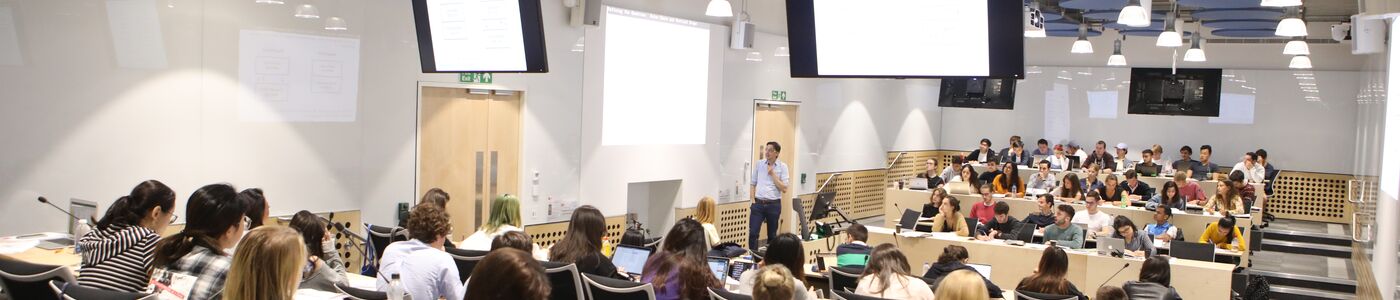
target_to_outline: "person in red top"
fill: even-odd
[[[1178,172],[1174,175],[1173,180],[1179,188],[1182,197],[1190,203],[1197,205],[1203,205],[1209,200],[1197,182],[1188,181],[1187,176],[1182,172]]]
[[[988,223],[995,215],[994,208],[995,202],[992,195],[991,185],[985,184],[980,187],[980,193],[982,201],[973,204],[968,217],[975,218],[981,223]]]

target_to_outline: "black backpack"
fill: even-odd
[[[1264,276],[1249,276],[1249,282],[1243,293],[1237,297],[1237,299],[1250,300],[1270,300],[1270,286]]]

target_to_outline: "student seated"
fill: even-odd
[[[1170,259],[1166,256],[1149,256],[1142,265],[1138,280],[1125,282],[1122,287],[1128,299],[1169,300],[1178,300],[1182,299],[1177,292],[1171,285],[1171,270],[1169,262]]]
[[[925,170],[917,174],[916,177],[920,180],[926,180],[926,186],[930,189],[935,189],[941,187],[945,181],[940,175],[939,170],[936,169],[936,162],[932,159],[927,159],[925,162]]]
[[[245,214],[250,220],[249,226],[249,230],[258,228],[263,225],[264,221],[269,218],[270,206],[262,189],[258,188],[248,188],[238,193],[236,199],[244,204],[246,209]]]
[[[1089,192],[1085,198],[1085,206],[1086,210],[1079,212],[1073,215],[1072,223],[1081,224],[1087,224],[1086,233],[1088,237],[1109,236],[1113,231],[1113,216],[1099,209],[1100,204],[1099,197],[1096,192]]]
[[[688,218],[677,221],[665,236],[660,249],[647,260],[642,271],[642,282],[651,283],[655,289],[656,299],[665,300],[688,299],[704,299],[708,297],[708,288],[721,286],[721,282],[717,280],[706,264],[707,250],[704,244],[704,232],[698,221]]]
[[[1124,201],[1129,201],[1128,192],[1124,191],[1125,185],[1121,184],[1117,176],[1112,174],[1105,175],[1104,184],[1097,190],[1088,190],[1091,191],[1097,191],[1101,201],[1106,203],[1109,205],[1118,206]]]
[[[1009,163],[1002,166],[1002,174],[998,175],[994,178],[992,186],[994,187],[997,194],[1006,194],[1006,197],[1023,198],[1026,192],[1026,186],[1019,175],[1019,166]]]
[[[996,177],[1003,174],[1002,169],[1002,165],[998,161],[993,161],[986,164],[987,171],[979,174],[978,179],[983,185],[992,184]]]
[[[865,226],[857,223],[852,223],[845,231],[846,240],[844,244],[839,245],[836,249],[837,259],[837,265],[843,267],[864,267],[869,258],[870,253],[872,248],[867,245],[868,231]]]
[[[1097,300],[1128,300],[1127,295],[1124,290],[1116,286],[1105,285],[1099,288],[1094,299]]]
[[[1001,163],[1013,165],[1013,167],[1024,166],[1030,166],[1033,160],[1032,156],[1024,151],[1023,144],[1019,141],[1015,141],[1002,157]]]
[[[1052,241],[1059,245],[1074,249],[1083,247],[1084,240],[1084,229],[1070,222],[1074,218],[1075,212],[1072,206],[1066,204],[1062,204],[1056,207],[1057,211],[1054,225],[1043,228],[1043,239],[1049,245]]]
[[[1181,237],[1179,229],[1170,223],[1170,219],[1173,214],[1172,210],[1163,206],[1158,206],[1155,211],[1153,218],[1155,222],[1145,226],[1143,230],[1150,236],[1157,240],[1168,242],[1175,240]]]
[[[548,299],[551,291],[551,285],[542,265],[527,252],[512,248],[505,248],[489,252],[477,265],[472,273],[477,274],[491,274],[491,276],[473,276],[467,288],[464,300],[514,299],[529,300],[543,300]]]
[[[948,199],[947,191],[943,189],[933,189],[930,194],[929,202],[922,205],[920,217],[923,218],[931,218],[937,215],[941,208],[944,199]],[[931,232],[931,227],[927,225],[916,225],[915,231],[924,232]]]
[[[1213,150],[1210,145],[1201,145],[1199,149],[1201,160],[1195,169],[1191,173],[1191,178],[1198,180],[1213,180],[1217,178],[1216,174],[1216,170],[1220,168],[1219,166],[1210,160],[1212,155]]]
[[[969,217],[976,218],[979,223],[985,223],[994,217],[994,206],[997,201],[993,198],[992,189],[989,185],[985,185],[980,188],[980,201],[971,204],[971,211]]]
[[[1105,186],[1105,182],[1100,179],[1100,175],[1103,171],[1100,166],[1096,164],[1092,164],[1087,170],[1086,176],[1081,179],[1081,189],[1085,191],[1101,191]],[[1112,170],[1107,170],[1111,177]]]
[[[934,299],[933,291],[924,281],[911,275],[907,258],[892,244],[879,244],[872,253],[871,258],[864,272],[859,278],[855,294],[890,299],[930,300]]]
[[[1217,191],[1203,207],[1206,213],[1216,213],[1236,215],[1246,213],[1245,206],[1236,188],[1227,182],[1223,182],[1217,185]]]
[[[152,263],[153,267],[173,273],[187,275],[197,279],[186,299],[221,299],[221,295],[232,259],[231,254],[225,251],[237,245],[250,221],[244,214],[248,211],[243,202],[236,200],[237,191],[233,186],[226,184],[211,184],[200,188],[191,194],[186,206],[186,224],[182,231],[162,239],[157,243]]]
[[[1162,173],[1163,167],[1152,160],[1153,150],[1143,150],[1142,153],[1143,162],[1136,165],[1134,168],[1133,172],[1139,175],[1149,177],[1155,177]]]
[[[1244,175],[1242,172],[1231,172],[1227,177],[1227,181],[1219,183],[1222,184],[1228,184],[1233,186],[1237,191],[1243,205],[1243,210],[1248,210],[1256,204],[1254,204],[1257,199],[1257,195],[1254,186],[1245,182]],[[1263,202],[1258,205],[1263,207]]]
[[[447,204],[450,200],[450,194],[439,188],[432,188],[421,196],[416,205],[428,204],[437,206],[446,212],[447,209]],[[443,245],[447,248],[455,248],[458,247],[454,244],[452,236],[449,234],[447,239]],[[400,220],[399,227],[407,227],[407,219]]]
[[[1050,162],[1051,168],[1055,170],[1071,170],[1076,166],[1071,166],[1069,157],[1065,150],[1063,146],[1057,144],[1054,148],[1053,156],[1048,157],[1046,160]]]
[[[763,260],[758,263],[761,268],[773,266],[782,267],[790,273],[803,274],[803,267],[806,260],[801,240],[797,235],[790,233],[782,233],[769,242]],[[740,275],[738,293],[745,294],[750,294],[757,289],[759,282],[758,270],[748,270]],[[791,299],[797,300],[818,299],[813,291],[808,291],[805,276],[791,279],[794,294]]]
[[[1016,231],[1020,225],[1020,221],[1009,215],[1009,205],[1005,202],[997,202],[994,207],[995,216],[985,225],[986,231],[979,230],[977,238],[981,240],[1004,239],[1011,239],[1015,238]]]
[[[936,286],[940,287],[939,291],[941,292],[943,287],[949,284],[947,276],[962,271],[971,271],[974,276],[977,280],[977,286],[985,288],[983,296],[977,299],[998,298],[1002,298],[1002,290],[988,279],[984,277],[973,268],[967,264],[969,258],[969,254],[966,248],[956,245],[949,245],[944,248],[942,253],[938,258],[938,262],[932,265],[929,269],[922,277],[934,280]],[[950,284],[954,286],[962,286],[967,283],[957,280]]]
[[[80,237],[77,241],[81,263],[77,280],[80,285],[104,290],[136,293],[144,291],[149,283],[151,263],[155,246],[160,239],[160,235],[174,219],[176,196],[174,191],[160,181],[147,180],[134,187],[127,196],[117,199],[95,225],[94,230]]]
[[[250,230],[245,239],[238,245],[231,263],[226,284],[223,288],[224,297],[228,299],[247,299],[292,300],[302,277],[308,254],[299,232],[290,228],[277,225],[269,225]]]
[[[1128,144],[1119,142],[1115,147],[1115,163],[1117,167],[1117,171],[1127,172],[1133,170],[1137,164],[1137,163],[1129,159],[1128,154]]]
[[[531,237],[522,232],[516,231],[512,231],[503,233],[495,238],[492,242],[491,251],[495,251],[504,248],[511,248],[527,252],[531,252],[534,248],[534,244]],[[626,271],[619,267],[616,272],[621,273]]]
[[[570,219],[569,224],[564,236],[549,249],[548,261],[564,263],[574,263],[580,273],[611,277],[621,279],[627,279],[628,277],[620,274],[619,269],[602,252],[604,237],[607,231],[605,218],[598,209],[590,205],[583,205],[574,210]]]
[[[1000,293],[995,296],[989,296],[988,290],[986,284],[990,284],[990,281],[986,281],[977,272],[970,270],[957,270],[948,275],[937,285],[938,289],[935,295],[935,299],[978,299],[1001,298]]]
[[[450,299],[458,299],[464,296],[464,287],[453,258],[444,251],[446,236],[450,231],[450,223],[448,214],[436,205],[417,205],[411,210],[407,229],[412,239],[391,243],[385,250],[380,262],[376,287],[380,291],[388,291],[392,275],[398,274],[404,290],[414,299],[436,299],[443,297]],[[473,273],[482,271],[479,265]]]
[[[1024,219],[1024,221],[1032,224],[1035,224],[1037,229],[1043,228],[1054,223],[1056,218],[1054,210],[1055,202],[1055,196],[1050,194],[1045,194],[1036,198],[1038,211],[1028,214]]]
[[[1020,281],[1015,290],[1052,295],[1072,296],[1084,300],[1088,299],[1075,285],[1065,278],[1068,271],[1068,257],[1064,250],[1058,247],[1046,247],[1039,262],[1036,272]],[[1074,210],[1068,209],[1069,213]]]
[[[1143,257],[1156,255],[1156,249],[1151,238],[1144,232],[1138,230],[1132,220],[1125,216],[1118,216],[1114,218],[1113,225],[1115,231],[1112,237],[1125,240],[1125,249],[1121,249],[1137,257]]]
[[[338,283],[348,283],[345,271],[345,265],[339,253],[335,248],[334,241],[331,234],[326,230],[329,224],[316,215],[303,209],[295,214],[289,224],[290,228],[298,232],[301,236],[307,250],[307,255],[304,260],[306,265],[310,266],[310,272],[301,275],[299,289],[311,289],[329,292],[339,292],[334,285]]]
[[[951,182],[958,178],[959,178],[959,172],[964,164],[964,158],[961,156],[954,156],[951,161],[951,163],[942,170],[939,175],[943,183]],[[930,186],[931,189],[936,186]]]
[[[1126,178],[1119,188],[1128,193],[1123,200],[1138,201],[1143,201],[1143,199],[1151,199],[1151,188],[1146,184],[1141,182],[1136,173],[1130,172],[1124,175]]]
[[[522,231],[521,226],[522,218],[520,217],[519,200],[514,195],[506,194],[497,197],[490,203],[490,214],[487,221],[474,233],[460,243],[458,248],[470,250],[487,251],[490,247],[491,242],[494,237],[504,232],[511,231]]]
[[[1065,173],[1061,180],[1061,184],[1054,190],[1050,193],[1063,201],[1074,202],[1082,199],[1084,190],[1078,177],[1075,173]]]
[[[1219,221],[1208,224],[1201,236],[1198,242],[1212,244],[1221,249],[1240,251],[1244,251],[1249,249],[1247,243],[1236,224],[1236,220],[1234,216],[1226,216],[1221,218]]]
[[[1205,195],[1203,190],[1197,182],[1189,180],[1186,176],[1181,173],[1177,173],[1173,178],[1173,182],[1178,189],[1180,197],[1188,203],[1192,204],[1201,205],[1205,204],[1206,200],[1208,199]]]
[[[755,282],[752,291],[752,299],[757,300],[788,300],[797,299],[795,284],[794,283],[796,279],[786,267],[777,265],[761,267],[754,276]]]
[[[971,192],[975,192],[979,190],[983,183],[979,178],[979,174],[975,171],[973,166],[969,164],[965,164],[961,166],[959,176],[954,181],[959,181],[968,182]]]
[[[1194,177],[1194,173],[1200,166],[1201,162],[1192,159],[1192,148],[1189,146],[1183,146],[1179,149],[1180,159],[1171,163],[1171,167],[1178,174],[1183,174],[1189,177]]]
[[[717,215],[717,206],[715,200],[709,196],[705,196],[697,203],[695,219],[701,223],[705,231],[706,237],[706,246],[712,248],[720,243],[720,240],[717,229],[714,225]]]
[[[966,156],[965,160],[970,163],[984,163],[997,161],[996,153],[991,148],[991,141],[984,137],[979,143],[979,148],[972,151]]]
[[[1175,181],[1169,181],[1164,183],[1158,195],[1155,195],[1146,206],[1150,209],[1159,206],[1163,206],[1180,210],[1186,210],[1186,200],[1183,198],[1179,188]]]
[[[1048,193],[1057,187],[1057,181],[1054,175],[1050,173],[1050,162],[1043,160],[1037,164],[1037,173],[1031,175],[1028,181],[1027,189],[1034,189],[1041,190],[1045,193]]]
[[[933,218],[932,232],[954,232],[959,236],[965,237],[970,236],[969,225],[960,210],[960,201],[956,198],[947,198],[943,203],[939,214]]]

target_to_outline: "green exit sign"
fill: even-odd
[[[770,96],[770,100],[781,101],[787,101],[787,92],[785,91],[776,90],[772,90]]]
[[[488,84],[493,82],[493,73],[459,73],[459,81],[463,83],[486,83]]]

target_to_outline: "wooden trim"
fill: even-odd
[[[1351,261],[1356,277],[1356,293],[1357,299],[1382,299],[1380,290],[1376,282],[1374,273],[1371,266],[1371,262],[1366,254],[1366,250],[1360,243],[1353,243],[1353,251]]]
[[[555,243],[562,239],[567,231],[569,224],[568,220],[530,225],[524,225],[524,232],[531,237],[532,242],[538,245],[542,249],[547,249]],[[603,239],[615,242],[620,239],[626,228],[626,219],[624,215],[605,217],[607,231]]]

